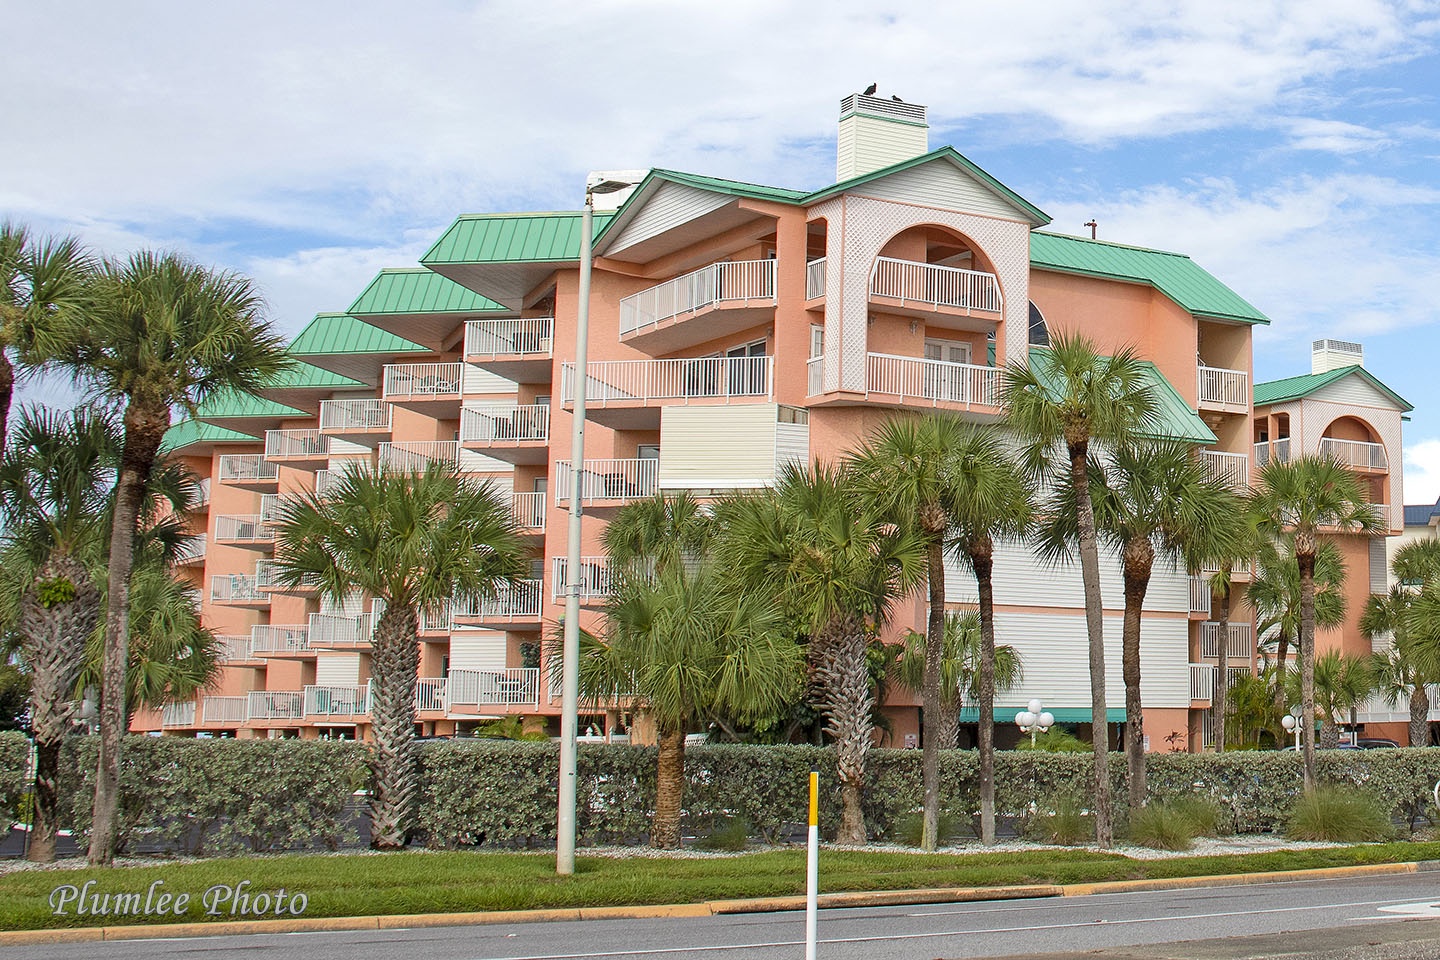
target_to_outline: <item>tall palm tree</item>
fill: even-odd
[[[1052,336],[1051,348],[1031,350],[1028,363],[1011,362],[1007,367],[1001,396],[1007,423],[1027,446],[1026,460],[1034,476],[1067,472],[1074,491],[1089,491],[1088,466],[1091,445],[1117,446],[1154,431],[1159,418],[1158,403],[1149,385],[1149,369],[1132,348],[1122,348],[1110,357],[1101,356],[1092,341],[1078,333]],[[1077,539],[1085,600],[1091,685],[1096,840],[1104,848],[1113,842],[1113,817],[1108,770],[1108,738],[1103,631],[1103,615],[1094,506],[1089,496],[1075,497]],[[1063,467],[1053,463],[1058,449],[1063,450]]]
[[[1305,790],[1312,793],[1316,783],[1315,762],[1315,574],[1322,530],[1328,528],[1344,533],[1379,533],[1383,528],[1356,475],[1330,457],[1308,456],[1289,461],[1271,460],[1261,470],[1254,501],[1261,530],[1276,538],[1288,535],[1299,572],[1299,637]]]
[[[1432,604],[1435,591],[1440,582],[1440,540],[1422,540],[1409,543],[1399,549],[1390,565],[1398,582],[1387,594],[1369,597],[1359,623],[1362,633],[1371,640],[1388,635],[1393,639],[1388,649],[1374,654],[1372,664],[1378,689],[1393,703],[1406,698],[1409,710],[1409,743],[1413,746],[1427,746],[1430,740],[1428,723],[1429,701],[1427,686],[1440,681],[1440,632],[1425,629],[1432,626],[1419,611]]]
[[[94,264],[75,238],[50,238],[36,242],[25,227],[7,220],[0,223],[0,450],[5,448],[9,415],[16,379],[16,371],[9,354],[12,346],[21,347],[20,363],[23,368],[43,362],[45,357],[28,354],[25,348],[31,337],[30,326],[47,322],[52,313],[75,313],[83,307],[87,293],[86,285]]]
[[[382,464],[373,472],[346,471],[323,500],[312,494],[282,500],[277,520],[276,559],[282,581],[289,584],[314,583],[322,597],[340,601],[360,591],[382,601],[385,607],[373,628],[371,658],[374,749],[370,756],[374,787],[370,800],[373,848],[394,849],[406,844],[417,788],[414,760],[414,696],[418,667],[418,620],[420,611],[451,601],[489,600],[522,573],[525,553],[507,496],[459,475],[452,464],[431,461],[421,473],[407,473]]]
[[[1376,688],[1374,671],[1371,658],[1332,650],[1316,657],[1314,667],[1315,706],[1320,722],[1319,747],[1332,748],[1339,744],[1340,734],[1339,728],[1350,711],[1362,703]],[[1287,671],[1286,682],[1292,696],[1299,696],[1301,679],[1295,671]]]
[[[864,843],[866,834],[861,804],[866,760],[873,734],[874,693],[866,652],[871,631],[885,621],[895,601],[913,591],[924,576],[926,550],[916,535],[887,522],[876,505],[857,495],[847,471],[817,462],[808,468],[787,464],[773,490],[728,499],[719,509],[721,538],[716,547],[717,559],[738,593],[758,592],[780,605],[808,641],[807,660],[811,699],[827,719],[826,731],[835,742],[843,808],[838,838],[844,843]]]
[[[125,261],[105,262],[95,279],[84,317],[57,312],[34,325],[24,343],[27,356],[45,359],[69,373],[102,404],[123,407],[124,440],[117,481],[110,544],[105,631],[105,662],[100,705],[100,745],[89,861],[96,866],[113,862],[117,823],[119,760],[125,716],[124,691],[129,639],[129,589],[144,486],[160,457],[160,445],[176,407],[190,414],[207,397],[228,389],[252,390],[271,380],[286,364],[281,341],[262,317],[262,303],[248,278],[203,267],[179,255],[141,251]]]
[[[604,638],[585,636],[579,675],[583,697],[597,703],[631,699],[656,722],[659,746],[656,803],[651,839],[655,848],[679,847],[684,780],[684,746],[687,730],[717,712],[747,720],[767,716],[789,701],[800,685],[803,652],[788,633],[784,613],[761,593],[733,594],[710,562],[699,562],[692,571],[681,565],[667,565],[650,577],[623,580],[606,608]]]
[[[1260,546],[1247,596],[1257,615],[1258,648],[1268,657],[1273,651],[1275,665],[1286,665],[1292,645],[1297,651],[1300,626],[1300,579],[1298,565],[1287,537],[1277,542],[1265,541]],[[1348,602],[1344,594],[1346,570],[1343,558],[1333,542],[1321,541],[1315,563],[1315,613],[1317,629],[1333,629],[1343,625],[1347,614]],[[1283,713],[1286,700],[1283,685],[1278,682],[1282,675],[1277,673],[1273,696]]]
[[[1227,730],[1231,711],[1228,702],[1232,685],[1229,669],[1231,654],[1229,646],[1235,575],[1239,567],[1252,565],[1263,544],[1254,514],[1252,497],[1245,495],[1234,513],[1221,518],[1198,543],[1193,544],[1186,557],[1188,572],[1195,577],[1208,567],[1215,569],[1208,582],[1216,624],[1218,669],[1219,679],[1213,694],[1212,711],[1216,725],[1216,750],[1223,753],[1231,739]],[[1245,651],[1247,664],[1253,651]]]
[[[602,531],[601,539],[612,569],[623,576],[634,574],[649,576],[669,567],[696,562],[709,550],[716,526],[712,515],[688,490],[670,494],[662,491],[649,498],[628,503],[620,509]]]
[[[943,659],[941,665],[940,730],[939,739],[942,748],[953,749],[958,743],[959,724],[962,707],[978,698],[981,681],[982,636],[978,611],[950,612],[945,615]],[[902,639],[899,656],[895,663],[896,677],[905,688],[917,693],[922,689],[926,650],[926,635],[911,630]],[[994,649],[993,682],[996,691],[1007,691],[1023,681],[1024,672],[1020,652],[1007,644]]]
[[[1146,802],[1147,788],[1141,695],[1141,617],[1156,558],[1177,566],[1188,557],[1220,550],[1215,538],[1230,535],[1229,520],[1240,512],[1241,501],[1224,480],[1210,476],[1189,442],[1174,440],[1151,440],[1122,444],[1105,461],[1094,457],[1087,473],[1090,486],[1088,493],[1100,537],[1113,547],[1121,559],[1124,596],[1122,631],[1122,665],[1126,702],[1126,748],[1129,772],[1129,803],[1137,811]],[[1067,482],[1060,485],[1060,502],[1065,508],[1054,511],[1041,529],[1040,550],[1053,563],[1068,558],[1077,536],[1077,490]]]

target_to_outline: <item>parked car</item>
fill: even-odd
[[[1359,738],[1356,743],[1356,746],[1363,749],[1391,749],[1400,747],[1397,741],[1385,738]]]

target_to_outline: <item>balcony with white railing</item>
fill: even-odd
[[[266,691],[251,691],[248,695],[247,713],[249,721],[287,721],[304,719],[304,694],[299,691]]]
[[[1189,576],[1190,612],[1194,614],[1202,614],[1207,617],[1211,614],[1212,590],[1209,577],[1200,576]]]
[[[210,599],[212,603],[242,606],[268,606],[271,598],[268,593],[259,590],[254,576],[237,574],[211,576]]]
[[[447,678],[418,678],[416,684],[414,706],[416,712],[437,712],[444,713],[447,709]]]
[[[250,646],[253,655],[267,657],[291,655],[314,655],[308,644],[308,627],[303,624],[286,625],[268,624],[260,624],[251,627]]]
[[[1209,478],[1224,483],[1237,490],[1243,491],[1249,487],[1249,458],[1247,454],[1205,449],[1200,450],[1202,463]]]
[[[867,356],[866,395],[868,399],[906,406],[936,407],[985,413],[998,413],[1000,388],[1003,374],[1003,368],[872,353]]]
[[[460,412],[459,443],[468,449],[482,450],[490,456],[516,463],[544,463],[549,440],[550,408],[548,404],[488,404],[464,407]]]
[[[1254,446],[1256,466],[1261,469],[1268,464],[1273,457],[1278,462],[1288,462],[1291,458],[1291,438],[1280,438],[1276,440],[1257,442]]]
[[[323,400],[319,406],[319,429],[322,433],[365,444],[391,434],[393,407],[383,399],[353,399],[349,400]]]
[[[217,642],[216,657],[220,662],[231,663],[254,660],[255,656],[251,651],[250,635],[216,635]]]
[[[311,648],[351,647],[368,646],[371,642],[375,617],[371,614],[362,614],[350,617],[340,615],[315,613],[308,616],[307,641]]]
[[[303,688],[304,704],[304,716],[308,719],[315,717],[352,717],[359,718],[368,716],[370,708],[370,684],[355,685],[307,685]]]
[[[1190,663],[1189,668],[1190,696],[1191,701],[1211,702],[1213,699],[1218,667],[1211,664],[1200,664]]]
[[[539,372],[547,371],[552,353],[554,320],[550,317],[467,321],[465,328],[464,353],[466,361],[502,375],[524,375],[527,368]]]
[[[162,704],[161,715],[161,721],[162,727],[195,727],[196,713],[196,704],[194,700],[181,702],[168,703]]]
[[[1229,628],[1227,658],[1230,664],[1248,664],[1255,653],[1251,624],[1231,622]],[[1205,659],[1219,660],[1220,623],[1216,622],[1205,622],[1200,625],[1201,657]]]
[[[268,461],[291,463],[289,464],[322,462],[327,459],[329,446],[328,437],[322,435],[318,429],[277,429],[266,431],[266,444],[265,457]]]
[[[659,459],[650,458],[608,459],[586,460],[581,476],[580,493],[582,504],[599,506],[616,505],[653,496],[658,490]],[[568,504],[571,494],[573,470],[570,461],[556,461],[554,474],[556,504]]]
[[[1319,450],[1320,455],[1329,457],[1342,465],[1359,470],[1381,472],[1387,471],[1388,463],[1384,446],[1379,443],[1339,439],[1326,437],[1320,439]]]
[[[968,315],[977,311],[997,315],[1003,313],[1003,302],[997,277],[991,273],[879,256],[871,273],[870,296],[904,312],[912,312],[918,308],[926,312],[952,312]]]
[[[824,392],[824,355],[811,357],[807,361],[807,396],[816,396]]]
[[[432,607],[423,608],[419,611],[417,627],[419,633],[423,635],[448,635],[452,628],[452,621],[451,608],[448,601],[444,601]]]
[[[495,596],[485,599],[474,597],[453,600],[450,607],[452,622],[458,623],[466,621],[484,623],[497,622],[538,624],[540,620],[542,584],[540,580],[520,580],[510,584],[503,584],[496,591]]]
[[[827,264],[826,257],[807,262],[806,268],[806,297],[807,301],[823,298],[826,294]]]
[[[275,526],[269,519],[259,514],[252,515],[217,515],[215,519],[215,544],[266,549],[273,545],[276,533]]]
[[[660,407],[676,404],[753,403],[773,398],[773,356],[734,357],[673,358],[654,360],[598,361],[587,364],[586,402],[588,414],[602,416],[606,408]],[[562,397],[565,404],[574,403],[578,385],[575,364],[562,364]]]
[[[315,474],[315,486],[314,491],[317,498],[324,499],[332,495],[332,491],[341,480],[348,474],[373,474],[373,468],[369,460],[356,458],[351,460],[331,461],[338,464],[334,468],[317,470]]]
[[[275,491],[278,487],[278,465],[267,460],[263,454],[224,454],[219,457],[218,470],[218,478],[220,483],[249,489]]]
[[[1245,371],[1211,367],[1202,365],[1197,368],[1197,409],[1242,414],[1249,413],[1252,396],[1248,375]]]
[[[513,515],[522,532],[529,534],[544,533],[546,526],[546,515],[547,511],[546,494],[542,492],[517,492],[512,495],[512,503]]]
[[[433,463],[447,463],[458,467],[460,446],[459,441],[419,441],[381,442],[378,447],[378,462],[380,467],[399,472],[422,473]]]
[[[591,605],[604,602],[611,594],[614,583],[607,556],[582,556],[580,565],[581,573],[578,586],[581,603]],[[568,562],[566,557],[552,557],[552,598],[557,602],[562,602],[571,588],[567,573]]]
[[[205,696],[202,701],[200,723],[205,726],[237,726],[249,721],[249,696]]]
[[[199,479],[195,486],[191,500],[191,509],[198,510],[209,508],[211,500],[211,478],[207,476]]]
[[[202,533],[190,536],[176,549],[174,563],[178,566],[184,566],[203,565],[207,551],[207,535]]]
[[[255,568],[255,574],[257,589],[274,593],[297,594],[309,594],[315,592],[318,587],[318,579],[307,575],[296,585],[290,586],[282,575],[282,567],[275,561],[257,561]]]
[[[459,407],[459,401],[463,391],[463,363],[456,362],[386,364],[383,373],[383,399],[387,402],[423,412],[441,419],[452,419]]]
[[[540,670],[536,668],[509,668],[493,670],[452,669],[449,674],[446,692],[450,706],[523,705],[538,705],[540,689]]]
[[[643,338],[657,347],[676,346],[686,338],[697,343],[756,325],[763,315],[773,314],[775,302],[775,259],[713,263],[620,300],[619,330],[621,339],[627,341]],[[702,315],[710,317],[702,330],[692,331],[687,337],[673,329],[684,321]]]

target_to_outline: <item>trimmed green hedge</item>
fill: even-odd
[[[122,844],[145,839],[177,852],[212,853],[329,848],[354,841],[354,790],[366,786],[363,743],[295,740],[205,740],[135,737],[127,741],[122,770]],[[555,834],[558,747],[553,743],[484,740],[426,742],[421,753],[417,840],[435,846],[549,846]],[[822,832],[833,833],[840,808],[831,750],[805,746],[705,745],[686,750],[686,830],[699,834],[741,818],[764,840],[784,839],[805,820],[807,772],[818,768],[827,791],[822,800]],[[1213,800],[1222,812],[1222,829],[1248,833],[1280,829],[1301,783],[1298,754],[1281,751],[1151,755],[1148,763],[1152,798],[1166,800],[1198,796]],[[579,750],[578,815],[582,843],[643,843],[648,834],[655,787],[656,752],[651,748],[584,744]],[[1430,810],[1432,786],[1440,779],[1440,748],[1323,752],[1319,758],[1321,780],[1357,787],[1375,796],[1391,815],[1406,822]],[[1089,806],[1090,756],[1004,751],[997,754],[997,813],[1023,832],[1031,819],[1067,806]],[[871,755],[864,811],[873,836],[884,835],[921,806],[920,752],[876,749]],[[63,825],[84,834],[89,823],[96,739],[82,736],[67,743],[61,784]],[[977,755],[970,751],[945,751],[941,761],[943,807],[962,823],[972,820],[978,805]],[[9,810],[20,792],[27,747],[22,736],[0,736],[0,800]],[[1114,753],[1110,775],[1117,808],[1124,817],[1125,757]]]
[[[8,829],[18,810],[20,799],[28,790],[29,786],[24,780],[31,748],[30,743],[25,734],[15,731],[0,732],[0,831]]]

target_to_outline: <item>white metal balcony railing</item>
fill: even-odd
[[[261,496],[259,516],[266,522],[273,523],[278,519],[282,502],[281,494],[276,493],[266,493]]]
[[[767,259],[714,263],[622,299],[620,303],[619,331],[622,335],[721,303],[761,301],[775,303],[775,260]]]
[[[264,481],[278,480],[278,465],[267,461],[263,454],[224,454],[219,457],[218,472],[220,483]]]
[[[308,650],[308,629],[306,625],[286,625],[262,624],[252,626],[250,639],[251,651],[255,654],[286,653]]]
[[[604,556],[581,556],[581,575],[578,582],[580,600],[594,600],[607,598],[613,590],[613,580],[608,558]],[[567,574],[567,557],[552,557],[552,598],[557,601],[564,599],[571,586]]]
[[[392,416],[392,406],[382,399],[358,399],[354,400],[324,400],[319,403],[319,430],[354,430],[387,431],[391,428]]]
[[[203,533],[191,536],[176,549],[174,561],[176,565],[186,565],[204,560],[207,550],[207,535]]]
[[[1348,467],[1381,470],[1387,469],[1387,461],[1384,446],[1379,443],[1328,438],[1321,438],[1318,450],[1322,456],[1327,456]]]
[[[552,352],[553,318],[540,318],[466,321],[465,330],[465,356],[477,358],[492,358],[500,356],[547,355]]]
[[[162,705],[161,716],[162,727],[186,727],[195,725],[196,704],[193,700],[184,702],[166,703]]]
[[[544,531],[546,524],[546,494],[542,492],[520,492],[512,494],[513,512],[516,522],[524,531]]]
[[[1288,462],[1291,458],[1291,438],[1280,438],[1272,441],[1259,442],[1254,445],[1256,466],[1262,468],[1269,462],[1272,457],[1279,462]]]
[[[1213,700],[1218,667],[1214,665],[1190,663],[1189,668],[1190,697],[1191,701],[1209,701]]]
[[[370,642],[373,632],[375,618],[373,614],[362,614],[352,617],[337,615],[315,613],[308,616],[307,639],[309,647],[364,645]]]
[[[211,477],[204,477],[199,479],[194,488],[191,504],[193,509],[199,509],[208,507],[211,501]]]
[[[807,396],[816,396],[824,392],[824,355],[808,358],[807,365]]]
[[[1217,406],[1245,410],[1249,408],[1251,400],[1251,394],[1248,375],[1245,371],[1210,367],[1202,365],[1197,368],[1197,396],[1198,406],[1211,407]]]
[[[990,273],[932,264],[881,257],[876,260],[871,277],[870,291],[872,295],[894,299],[907,303],[920,303],[969,310],[980,310],[996,313],[1002,312],[1002,301],[997,277]]]
[[[255,577],[250,575],[231,574],[211,576],[210,601],[219,603],[234,602],[256,603],[261,602],[269,602],[269,594],[261,592],[258,588]]]
[[[1235,453],[1206,449],[1201,450],[1202,463],[1209,478],[1227,484],[1233,488],[1243,490],[1249,486],[1249,457],[1243,453]]]
[[[301,720],[304,715],[304,694],[299,691],[251,691],[248,695],[248,720]]]
[[[1230,623],[1227,651],[1227,660],[1232,664],[1237,662],[1248,663],[1255,652],[1255,648],[1252,638],[1252,628],[1250,623]],[[1219,653],[1218,645],[1220,624],[1216,622],[1201,623],[1201,656],[1205,658],[1218,659]]]
[[[205,696],[202,701],[201,716],[201,724],[234,725],[245,723],[249,718],[249,696]]]
[[[361,685],[307,685],[303,688],[305,716],[362,716],[368,714],[370,707],[370,697],[371,693],[369,684]]]
[[[354,459],[347,461],[341,461],[344,466],[337,466],[332,469],[320,469],[315,471],[315,494],[317,498],[323,499],[330,495],[334,487],[344,478],[346,474],[373,473],[373,469],[368,460]]]
[[[822,257],[808,262],[806,266],[806,300],[812,300],[825,295],[826,285],[826,258]]]
[[[580,494],[582,503],[604,500],[630,500],[647,498],[654,495],[658,489],[658,459],[650,458],[587,460],[581,476]],[[572,464],[568,461],[557,461],[554,475],[556,504],[569,503],[572,484]]]
[[[275,527],[267,518],[259,514],[234,516],[230,515],[217,515],[215,523],[215,540],[219,542],[224,541],[246,543],[269,543],[275,540]]]
[[[250,635],[217,635],[217,659],[223,662],[251,660],[253,656],[251,650]]]
[[[290,587],[281,575],[281,566],[275,561],[257,561],[255,568],[255,576],[257,588],[263,590],[312,590],[318,588],[318,578],[310,575],[304,575],[296,587]]]
[[[463,619],[500,620],[517,620],[536,619],[540,616],[542,584],[541,580],[519,580],[512,584],[501,585],[493,598],[483,599],[472,597],[452,600],[450,607],[452,622]]]
[[[447,600],[433,607],[423,608],[419,611],[418,628],[421,633],[450,633],[452,622],[451,606]],[[378,612],[376,614],[378,621]]]
[[[773,356],[717,357],[649,360],[599,361],[587,364],[586,396],[588,405],[604,407],[611,402],[647,402],[661,400],[720,399],[739,398],[752,399],[773,397]],[[567,404],[574,401],[577,387],[575,365],[567,362],[562,367],[562,397]]]
[[[414,707],[416,711],[444,712],[447,708],[447,678],[418,678],[416,683]]]
[[[186,588],[182,591],[184,595],[190,602],[197,612],[199,611],[203,602],[204,596],[203,590],[197,587]]]
[[[1212,590],[1209,578],[1202,576],[1189,576],[1190,608],[1191,613],[1202,613],[1208,616],[1211,612]]]
[[[539,703],[540,673],[539,668],[509,668],[498,670],[453,669],[449,672],[447,695],[450,704],[477,705],[527,705]]]
[[[328,438],[322,435],[318,429],[281,429],[265,431],[265,458],[270,459],[309,458],[322,458],[327,455],[329,447]]]
[[[533,441],[548,442],[550,419],[549,404],[511,405],[496,404],[462,408],[460,420],[459,441],[463,443],[484,443]]]
[[[460,361],[435,363],[389,364],[384,366],[383,387],[384,400],[451,398],[458,397],[462,393],[463,365]]]
[[[991,408],[998,407],[1002,368],[872,353],[867,356],[867,392],[928,402],[934,405],[944,402]]]
[[[420,473],[425,471],[433,461],[458,465],[460,443],[453,441],[424,441],[380,442],[378,449],[378,464],[393,471]]]

